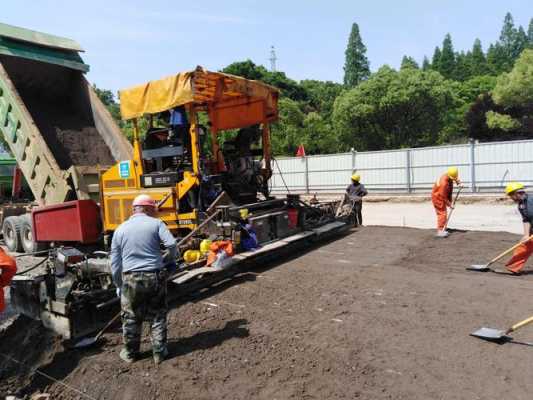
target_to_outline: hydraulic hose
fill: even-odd
[[[37,268],[47,261],[48,259],[47,257],[31,267],[26,269],[26,270],[18,272],[14,275],[23,275]]]

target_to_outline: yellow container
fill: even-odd
[[[184,253],[183,257],[186,263],[193,263],[199,260],[201,256],[201,252],[198,250],[188,250]]]
[[[200,251],[203,255],[204,254],[209,252],[209,248],[212,242],[212,241],[208,239],[204,239],[200,244]]]

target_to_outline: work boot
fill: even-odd
[[[120,352],[119,357],[124,361],[127,363],[133,363],[135,360],[136,362],[136,356],[131,354],[127,349],[123,348]]]
[[[445,238],[449,236],[449,232],[445,230],[440,230],[438,231],[436,236],[440,238]]]
[[[154,363],[157,365],[161,364],[166,358],[168,355],[168,350],[165,348],[162,352],[154,353],[153,355]]]

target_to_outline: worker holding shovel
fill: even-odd
[[[533,196],[529,197],[524,188],[524,184],[517,182],[511,182],[506,187],[505,192],[514,202],[518,204],[518,209],[522,217],[524,229],[524,236],[521,245],[515,249],[512,257],[506,265],[507,269],[514,274],[519,275],[525,264],[533,252],[533,241],[530,240],[533,233]]]
[[[442,175],[435,183],[432,190],[432,202],[437,215],[437,237],[446,237],[450,234],[446,230],[448,218],[447,207],[453,209],[454,205],[452,202],[452,197],[454,182],[459,185],[461,185],[458,174],[458,167],[450,167],[445,174]]]
[[[362,213],[362,198],[368,194],[368,192],[364,186],[364,185],[360,183],[361,177],[359,174],[353,174],[351,177],[351,183],[346,189],[346,195],[351,203],[352,201],[353,211],[352,211],[355,215],[354,222],[354,226],[363,226]]]

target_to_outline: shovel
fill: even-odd
[[[523,244],[526,243],[532,239],[533,239],[533,234],[526,239],[527,240],[521,241],[510,248],[506,250],[494,258],[486,264],[474,264],[469,267],[465,268],[468,270],[477,271],[482,272],[491,271],[490,265],[491,265],[499,260]]]
[[[72,347],[75,348],[83,348],[91,346],[96,343],[107,329],[120,317],[121,313],[122,312],[118,312],[97,334],[96,336],[92,337],[83,338]]]
[[[463,187],[464,186],[459,186],[455,197],[453,202],[452,207],[446,221],[446,223],[443,229],[444,232],[446,232],[447,228],[453,212],[455,208],[456,202]]]
[[[483,327],[474,332],[469,335],[491,341],[501,342],[513,339],[508,335],[512,332],[533,322],[533,316],[526,319],[515,324],[506,330],[502,330],[491,328]]]

